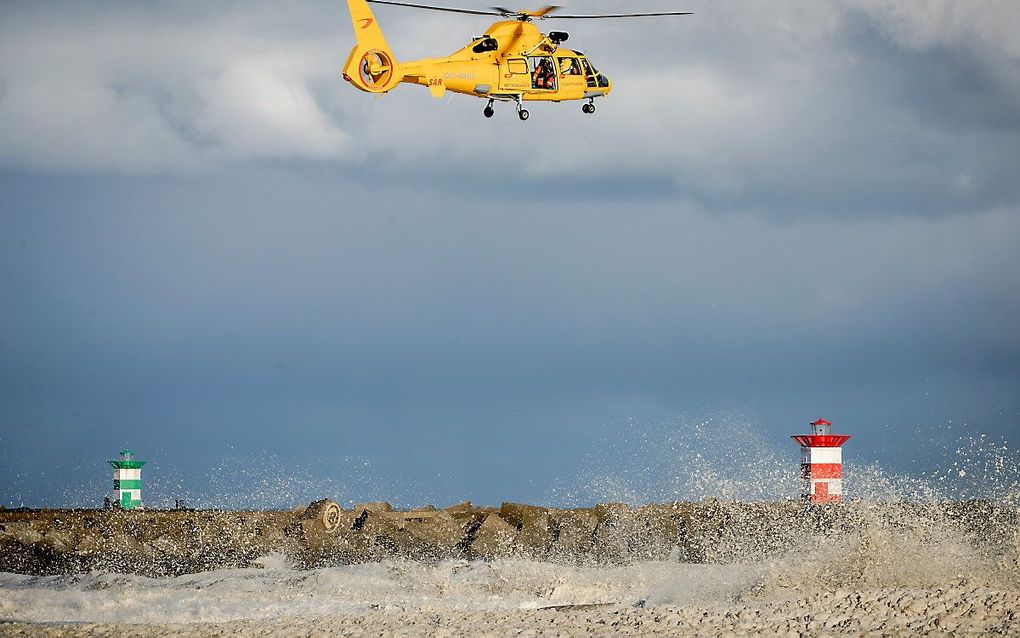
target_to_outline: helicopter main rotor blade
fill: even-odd
[[[552,12],[558,11],[561,7],[554,5],[549,5],[535,11],[525,12],[532,17],[541,18]]]
[[[615,14],[569,15],[559,14],[547,17],[541,16],[540,19],[605,19],[630,18],[668,16],[672,16],[693,15],[693,12],[656,12],[652,13]]]
[[[406,7],[445,12],[478,15],[495,15],[500,16],[505,14],[491,11],[476,10],[442,7],[412,3],[398,2],[387,0],[366,0],[371,3],[395,6]],[[512,15],[516,15],[515,11]]]
[[[533,18],[541,20],[552,19],[603,19],[669,16],[692,15],[692,12],[665,12],[621,14],[563,15],[564,14],[548,15],[558,10],[559,6],[551,5],[535,11],[526,11],[512,10],[502,7],[492,7],[492,11],[454,8],[396,1],[392,0],[366,0],[370,3],[453,13],[476,15],[492,15],[506,17]]]

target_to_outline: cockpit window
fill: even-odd
[[[598,85],[597,73],[586,58],[582,58],[581,62],[583,66],[586,77],[587,86],[592,87],[597,87]]]
[[[592,88],[609,87],[609,81],[607,77],[596,70],[591,64],[587,58],[581,58],[581,63],[583,67],[587,86]]]

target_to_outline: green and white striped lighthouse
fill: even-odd
[[[118,460],[107,461],[114,469],[114,506],[125,510],[129,510],[143,507],[141,496],[141,469],[145,461],[134,460],[134,454],[132,450],[126,449],[121,451]]]

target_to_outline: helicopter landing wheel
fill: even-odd
[[[586,114],[591,114],[595,113],[596,109],[595,105],[592,101],[592,103],[587,103],[582,106],[582,111]]]
[[[525,109],[520,109],[518,112],[518,116],[521,121],[525,121],[529,119],[530,115],[529,111]]]
[[[483,115],[487,118],[489,118],[493,117],[494,113],[494,109],[490,106],[486,106],[483,111]]]

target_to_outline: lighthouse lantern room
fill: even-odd
[[[842,462],[841,447],[851,436],[831,433],[831,422],[821,419],[811,423],[812,433],[805,435],[794,435],[790,437],[801,446],[801,470],[803,482],[803,498],[812,503],[828,503],[841,501],[843,492],[842,485]]]

